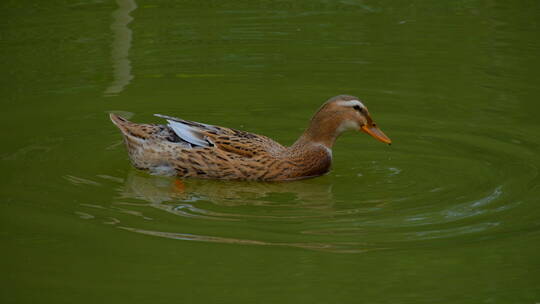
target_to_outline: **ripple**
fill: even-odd
[[[359,155],[351,150],[340,154],[333,172],[325,177],[286,183],[268,183],[192,180],[185,180],[180,185],[176,178],[152,176],[131,169],[127,177],[99,174],[91,178],[65,176],[66,180],[79,188],[100,185],[116,188],[116,196],[110,204],[89,203],[81,205],[76,214],[86,220],[99,220],[106,224],[136,233],[186,241],[199,241],[228,244],[289,247],[347,253],[395,249],[414,246],[436,246],[441,243],[455,244],[497,238],[508,232],[530,230],[538,226],[534,218],[528,215],[527,209],[536,198],[540,189],[536,187],[539,177],[534,144],[511,133],[493,133],[489,130],[477,129],[476,133],[466,132],[453,125],[454,132],[443,131],[451,128],[445,126],[440,130],[424,130],[420,132],[396,134],[396,145],[382,151],[380,146],[366,146]]]
[[[374,249],[353,248],[353,245],[360,245],[358,244],[342,244],[320,243],[291,243],[269,242],[253,240],[229,238],[181,233],[172,233],[157,231],[152,231],[139,229],[128,227],[118,227],[121,229],[142,234],[172,239],[187,241],[194,241],[209,242],[227,244],[247,245],[268,246],[279,246],[300,248],[321,251],[326,251],[340,253],[359,253]]]

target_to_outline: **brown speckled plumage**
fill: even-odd
[[[331,149],[338,135],[346,129],[375,128],[382,136],[369,133],[380,140],[390,143],[388,139],[376,128],[364,106],[359,110],[356,106],[357,97],[342,95],[328,100],[314,116],[309,127],[292,146],[286,147],[265,136],[227,128],[199,123],[161,115],[156,115],[168,120],[169,125],[136,124],[114,114],[110,114],[111,120],[122,132],[131,161],[136,168],[148,170],[156,174],[176,175],[180,177],[271,181],[292,180],[323,175],[330,170],[332,159]]]

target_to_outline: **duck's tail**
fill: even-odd
[[[149,169],[148,157],[146,155],[146,142],[149,137],[148,130],[149,125],[139,124],[134,123],[116,114],[110,113],[110,119],[120,130],[123,136],[130,160],[135,167],[141,169]]]
[[[154,174],[165,175],[173,175],[176,173],[174,169],[170,164],[169,160],[170,156],[170,146],[166,144],[168,141],[160,141],[162,144],[156,144],[156,140],[164,136],[160,133],[166,132],[163,126],[148,124],[139,124],[131,122],[124,118],[115,114],[111,113],[110,116],[111,121],[119,128],[123,135],[130,159],[133,165],[138,169],[149,170]]]
[[[144,140],[148,139],[150,130],[153,129],[153,126],[144,124],[138,124],[131,122],[124,118],[120,116],[110,112],[110,118],[113,123],[118,127],[126,139],[131,139],[137,141]]]

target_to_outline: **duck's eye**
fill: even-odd
[[[362,112],[362,110],[360,106],[358,105],[353,106],[354,109],[360,112]]]

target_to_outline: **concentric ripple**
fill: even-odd
[[[474,132],[457,132],[454,125],[453,132],[441,130],[425,130],[421,132],[396,134],[396,143],[391,149],[372,144],[359,151],[340,149],[338,144],[335,168],[328,176],[303,181],[280,183],[267,183],[191,180],[180,181],[173,178],[153,176],[133,170],[125,178],[100,175],[91,179],[66,175],[66,180],[74,184],[92,186],[111,182],[118,191],[112,204],[82,204],[77,215],[86,220],[104,219],[103,222],[131,232],[186,241],[198,241],[244,245],[283,246],[347,253],[386,249],[477,241],[500,237],[516,231],[529,230],[539,226],[528,213],[527,208],[538,194],[538,168],[534,160],[534,144],[523,140],[513,134],[494,133],[487,129]],[[344,145],[349,145],[347,137]]]

